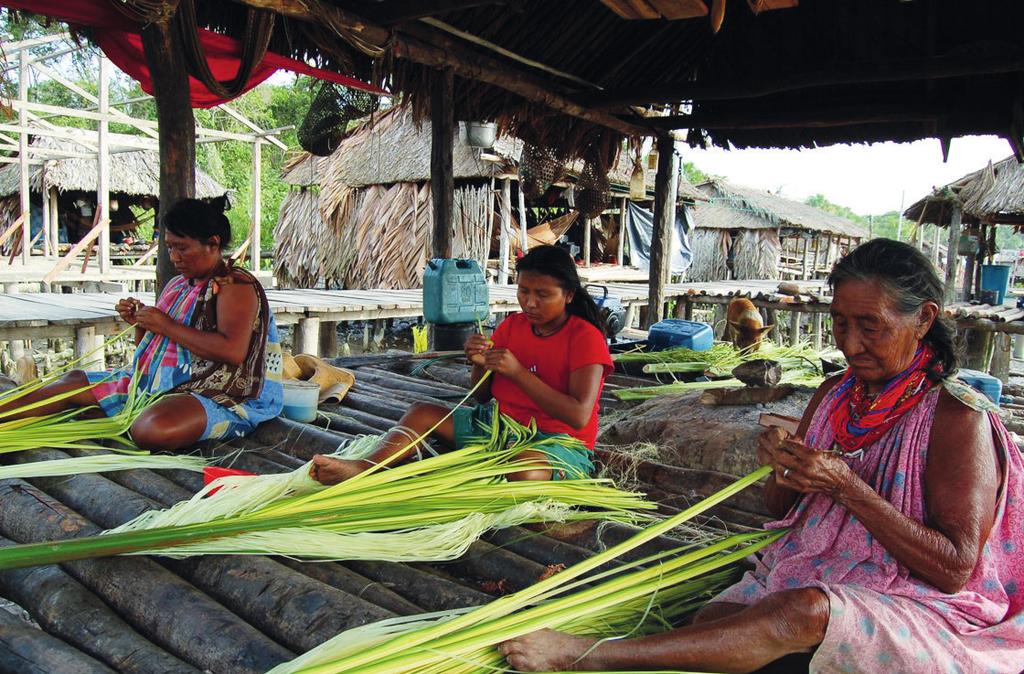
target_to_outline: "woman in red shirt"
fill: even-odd
[[[542,450],[525,450],[520,457],[551,466],[510,474],[510,479],[546,480],[589,475],[593,469],[593,449],[597,434],[598,402],[605,378],[612,370],[612,361],[606,344],[599,309],[580,283],[575,264],[565,249],[552,246],[535,247],[517,262],[518,301],[523,312],[509,315],[489,338],[474,334],[465,345],[466,358],[473,364],[472,379],[475,385],[488,370],[494,374],[476,393],[480,404],[475,408],[460,407],[432,432],[447,447],[461,448],[496,423],[502,423],[496,409],[522,425],[535,421],[541,436],[553,439]],[[427,403],[414,404],[371,456],[359,461],[316,455],[310,474],[325,485],[338,483],[405,449],[408,455],[415,451],[409,444],[449,414],[447,408]]]

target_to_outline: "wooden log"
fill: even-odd
[[[112,669],[59,639],[31,626],[6,610],[0,612],[0,674],[115,674]]]
[[[397,405],[392,402],[382,400],[378,397],[357,391],[350,390],[344,401],[344,406],[323,405],[323,409],[333,411],[344,415],[346,409],[354,409],[370,413],[383,418],[392,419],[397,422],[409,408]]]
[[[67,572],[96,594],[136,629],[176,656],[201,669],[260,674],[294,657],[292,653],[272,641],[196,588],[149,559],[116,557],[70,562],[61,565]],[[98,527],[52,497],[21,480],[0,480],[0,534],[19,542],[53,540],[100,533]]]
[[[34,620],[48,633],[57,637],[124,674],[200,674],[198,670],[163,650],[136,632],[92,592],[55,564],[30,568],[10,570],[0,573],[0,594],[25,608]],[[0,548],[15,544],[0,537]]]
[[[192,493],[196,493],[202,489],[204,485],[204,481],[203,476],[199,473],[192,471],[180,469],[164,469],[153,471],[156,474],[167,479]]]
[[[372,366],[360,367],[355,376],[365,378],[369,377],[371,381],[377,381],[400,388],[399,384],[404,384],[408,386],[408,390],[436,396],[440,394],[462,395],[466,393],[466,387],[444,383],[400,373],[392,370]],[[468,371],[468,366],[462,364],[462,367]]]
[[[177,560],[160,557],[162,564],[188,580],[269,636],[296,652],[309,650],[346,629],[393,616],[390,612],[287,568],[263,556],[207,555]],[[140,507],[144,510],[160,508],[163,504],[144,497],[97,474],[83,474],[69,478],[40,478],[33,480],[41,488],[99,524],[112,529],[138,515]],[[49,458],[58,458],[59,451]]]
[[[425,379],[448,384],[466,391],[471,387],[471,370],[467,365],[441,361],[426,365],[422,370],[421,376]],[[395,364],[395,367],[407,374],[420,365],[416,363]]]
[[[570,566],[589,558],[593,553],[583,548],[564,541],[560,541],[523,527],[508,527],[490,532],[484,536],[484,540],[494,545],[504,548],[544,566],[560,564]]]
[[[306,464],[306,460],[280,452],[272,447],[267,447],[246,437],[233,439],[226,445],[244,450],[250,453],[256,454],[286,469],[292,470]]]
[[[395,424],[394,420],[352,408],[339,405],[333,411],[321,410],[324,414],[340,416],[357,421],[364,426],[376,429],[375,432],[383,432],[391,429]],[[332,424],[331,429],[335,428]]]
[[[339,431],[355,435],[376,435],[384,431],[388,430],[389,426],[383,429],[365,424],[351,415],[346,413],[338,413],[322,410],[318,414],[316,419],[312,423],[320,427],[333,431]]]
[[[397,593],[427,611],[440,611],[482,605],[492,600],[491,596],[483,592],[437,576],[422,569],[392,562],[346,561],[342,565],[363,576],[382,583],[391,588]]]
[[[280,417],[260,424],[249,438],[266,446],[273,447],[279,451],[306,460],[311,459],[314,454],[334,453],[342,445],[350,441],[352,436],[324,430],[311,425],[299,423]]]
[[[463,556],[450,562],[431,565],[462,578],[466,577],[497,583],[502,592],[518,591],[534,584],[543,577],[547,571],[547,567],[508,550],[480,540],[474,542]]]
[[[422,608],[404,598],[383,584],[365,577],[339,564],[331,562],[303,562],[286,558],[278,558],[280,563],[292,569],[349,594],[366,600],[397,615],[412,615],[423,612]]]
[[[443,400],[432,396],[409,391],[390,388],[367,382],[361,382],[357,380],[356,384],[350,389],[360,393],[374,395],[386,400],[395,400],[408,405],[420,402],[452,407],[454,403]]]

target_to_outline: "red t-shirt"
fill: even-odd
[[[598,398],[606,376],[613,370],[613,363],[603,334],[586,320],[574,315],[553,335],[542,337],[535,335],[526,316],[520,313],[508,315],[491,336],[495,347],[510,349],[523,366],[557,391],[568,395],[570,373],[587,365],[600,364],[604,366]],[[527,424],[532,419],[536,419],[538,429],[547,433],[562,433],[578,438],[593,450],[597,435],[599,403],[596,399],[588,424],[581,429],[575,429],[563,422],[548,415],[514,383],[503,375],[495,374],[491,387],[492,395],[499,405],[500,411],[520,423]]]

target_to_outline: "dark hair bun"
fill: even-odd
[[[231,238],[230,224],[223,211],[223,204],[227,203],[226,194],[209,202],[196,199],[182,199],[171,206],[163,216],[163,222],[167,230],[177,235],[205,242],[214,236],[219,237],[220,248],[224,249],[229,245]]]

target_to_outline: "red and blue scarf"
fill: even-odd
[[[934,368],[934,348],[923,343],[918,349],[910,365],[887,383],[882,391],[875,396],[868,396],[864,382],[856,378],[850,368],[830,394],[832,405],[829,417],[835,441],[844,451],[852,453],[871,445],[895,425],[901,416],[915,406],[935,385],[928,375]]]

